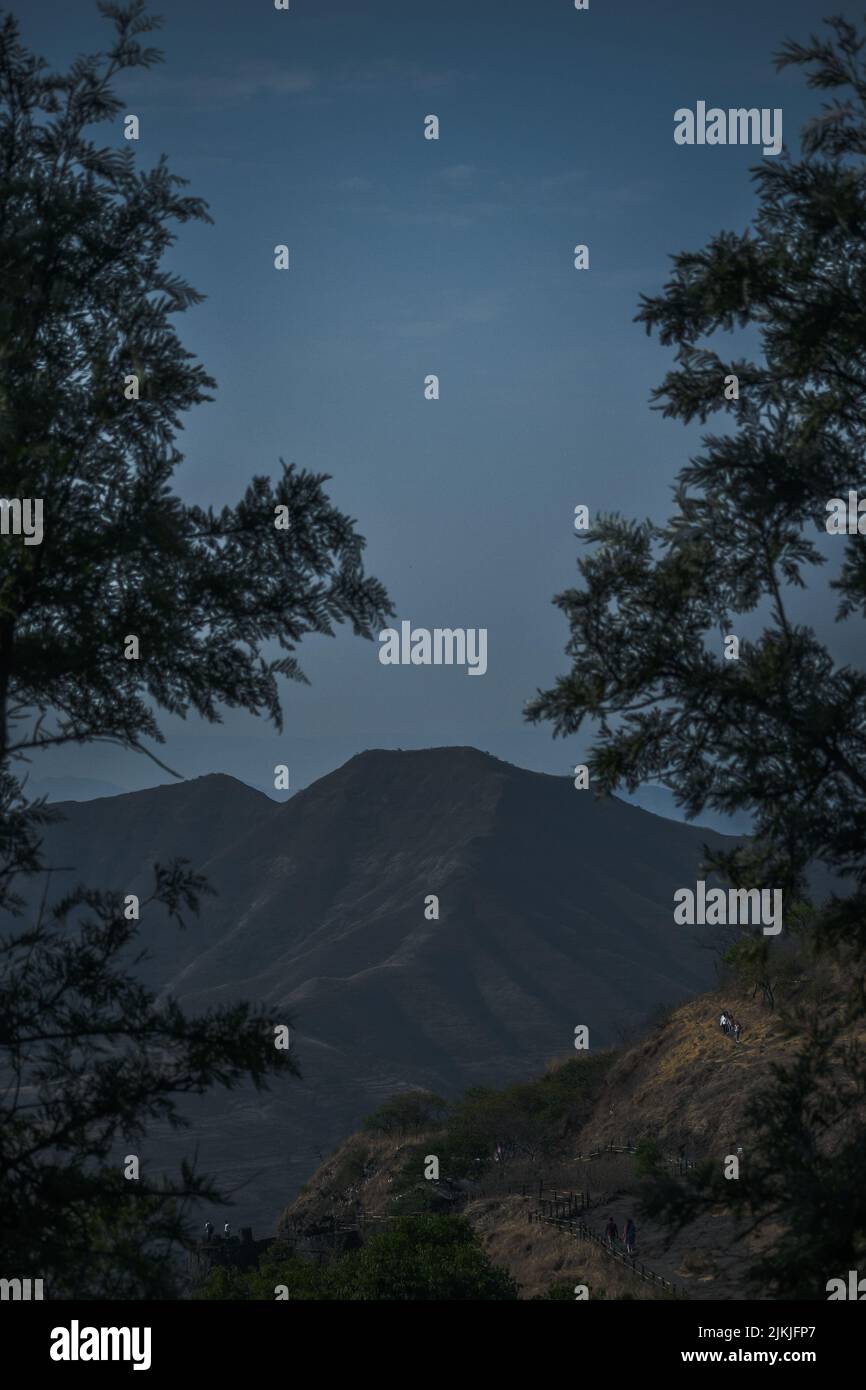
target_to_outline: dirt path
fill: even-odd
[[[747,1258],[744,1251],[733,1245],[735,1226],[729,1216],[704,1215],[676,1236],[669,1247],[666,1242],[666,1229],[657,1223],[639,1221],[636,1209],[628,1194],[623,1194],[587,1214],[587,1223],[598,1235],[603,1235],[608,1216],[612,1216],[620,1232],[629,1216],[634,1219],[637,1229],[635,1260],[685,1290],[691,1299],[742,1299],[748,1297],[742,1287],[742,1270]]]

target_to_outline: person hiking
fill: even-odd
[[[723,1032],[727,1030],[728,1019],[726,1013],[722,1012],[720,1020],[720,1026]]]
[[[633,1220],[630,1216],[626,1221],[623,1234],[623,1238],[626,1248],[627,1253],[630,1255],[634,1253],[634,1249],[636,1237],[636,1228]]]
[[[612,1249],[614,1243],[618,1238],[618,1229],[616,1224],[611,1215],[609,1216],[605,1230],[605,1235]]]
[[[213,1233],[213,1224],[209,1221],[205,1221],[205,1228],[206,1238],[209,1242]]]
[[[741,1030],[741,1026],[738,1022],[734,1024],[734,1036],[736,1041],[739,1042],[740,1038]]]

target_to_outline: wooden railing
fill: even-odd
[[[521,1182],[511,1178],[506,1163],[499,1176],[490,1175],[464,1195],[468,1201],[489,1197],[518,1196],[533,1204],[527,1212],[528,1221],[556,1226],[579,1239],[593,1244],[609,1258],[619,1263],[634,1276],[679,1298],[689,1298],[687,1290],[648,1268],[633,1255],[613,1245],[607,1237],[592,1230],[582,1215],[594,1207],[608,1204],[613,1198],[605,1192],[591,1192],[588,1187],[569,1187],[563,1185],[564,1172],[561,1168],[554,1183],[543,1177]],[[335,1216],[331,1222],[322,1222],[321,1235],[354,1232],[362,1235],[372,1227],[401,1219],[399,1214],[375,1215],[361,1212],[354,1220],[342,1222]],[[612,1143],[584,1154],[579,1154],[570,1162],[586,1162],[614,1155],[635,1154],[635,1146],[627,1142],[623,1144]],[[681,1156],[669,1156],[664,1160],[681,1175],[694,1166],[694,1161]]]
[[[674,1297],[689,1298],[688,1291],[648,1268],[634,1256],[616,1248],[607,1238],[595,1232],[581,1219],[552,1214],[548,1211],[537,1209],[529,1214],[529,1220],[554,1225],[579,1239],[591,1242],[608,1257],[620,1263],[632,1274],[650,1284],[663,1289]]]

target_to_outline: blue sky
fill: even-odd
[[[672,252],[701,245],[720,228],[744,229],[754,208],[749,168],[762,158],[753,147],[682,148],[673,142],[673,110],[695,105],[782,107],[787,144],[819,101],[796,72],[774,73],[772,56],[786,36],[805,38],[826,11],[808,0],[593,0],[585,14],[565,0],[292,0],[290,12],[276,12],[270,0],[164,0],[163,66],[116,84],[142,126],[137,158],[149,165],[163,152],[209,206],[216,225],[183,227],[170,259],[208,299],[177,321],[181,338],[219,382],[216,400],[189,416],[177,487],[187,499],[217,505],[237,499],[251,474],[276,471],[279,457],[333,476],[329,494],[368,538],[368,567],[386,583],[401,617],[420,625],[488,628],[488,672],[475,680],[460,669],[382,667],[375,646],[350,637],[309,639],[299,654],[312,686],[285,686],[286,734],[230,712],[218,730],[166,719],[167,759],[187,776],[219,770],[267,785],[275,762],[287,762],[298,787],[364,748],[473,744],[524,766],[565,773],[583,750],[523,724],[522,704],[564,669],[565,622],[549,601],[575,577],[574,505],[664,518],[675,474],[699,436],[649,410],[649,392],[663,378],[669,355],[632,322],[640,292],[661,287]],[[104,44],[109,27],[84,0],[38,0],[20,9],[23,39],[57,66]],[[130,788],[164,780],[152,765],[110,749],[52,753],[35,774],[93,776]],[[273,270],[273,246],[290,245],[291,271]],[[590,245],[591,270],[573,270],[572,247]],[[441,377],[441,400],[422,398],[427,373]],[[424,116],[440,118],[439,142],[423,139]],[[857,18],[859,6],[835,0],[826,10]]]

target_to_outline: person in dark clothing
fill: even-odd
[[[211,1222],[206,1220],[205,1225],[205,1230],[206,1238],[209,1242],[213,1233],[213,1226]]]
[[[618,1229],[616,1224],[611,1215],[609,1216],[605,1230],[605,1235],[611,1247],[618,1238]]]
[[[624,1228],[623,1237],[627,1252],[630,1255],[634,1253],[634,1249],[636,1237],[636,1228],[633,1220],[630,1216],[626,1221]]]

